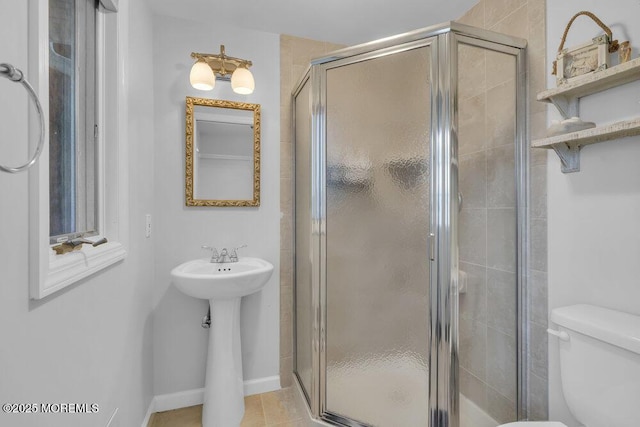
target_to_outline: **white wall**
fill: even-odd
[[[581,153],[581,172],[562,175],[558,158],[551,152],[548,157],[548,191],[549,309],[579,303],[589,303],[640,315],[640,193],[640,136],[586,146]],[[638,57],[640,42],[640,27],[638,23],[640,4],[637,0],[617,0],[613,2],[590,0],[547,0],[547,57],[549,65],[553,60],[565,26],[573,15],[582,10],[592,11],[612,29],[614,37],[621,41],[630,40],[634,49],[632,58]],[[581,99],[581,118],[599,124],[640,116],[640,81]],[[568,412],[561,391],[557,341],[549,339],[550,419],[562,421],[571,427],[579,425]],[[601,30],[588,18],[583,16],[577,19],[569,33],[566,47],[577,45],[601,34]],[[548,87],[555,87],[555,77],[548,76]],[[550,108],[550,118],[558,118],[554,109]]]
[[[240,256],[256,256],[270,261],[275,267],[272,277],[261,292],[244,298],[242,302],[241,326],[244,380],[255,380],[278,375],[279,359],[279,120],[279,35],[224,27],[212,21],[206,24],[155,15],[154,25],[155,145],[156,230],[157,234],[154,328],[155,395],[200,388],[204,386],[208,331],[200,327],[201,319],[206,313],[208,302],[182,295],[170,282],[170,269],[186,260],[206,257],[207,253],[199,248],[204,244],[227,248],[247,243],[249,247],[240,251]],[[262,125],[261,206],[257,208],[206,208],[185,207],[184,185],[185,119],[185,95],[262,104]],[[212,92],[197,91],[189,86],[189,72],[193,62],[190,56],[191,51],[218,53],[220,44],[225,44],[227,54],[253,61],[252,71],[256,82],[256,90],[251,96],[233,94],[229,83],[219,81]]]
[[[120,5],[124,29],[123,59],[131,58],[131,64],[124,63],[121,78],[133,83],[128,104],[130,123],[124,123],[130,162],[129,180],[130,234],[127,246],[128,256],[125,261],[41,301],[30,301],[28,291],[28,177],[26,173],[16,175],[0,174],[0,283],[0,402],[31,403],[98,403],[100,412],[92,415],[20,415],[0,413],[0,425],[13,427],[32,426],[70,427],[105,426],[115,409],[120,408],[112,427],[139,426],[152,396],[151,287],[153,280],[153,239],[145,239],[143,229],[144,213],[151,212],[154,197],[146,190],[153,187],[153,129],[151,121],[153,105],[150,66],[151,24],[145,2],[131,1],[130,17],[128,2],[123,0]],[[0,80],[0,162],[16,164],[26,159],[27,111],[26,95],[21,88],[5,79]],[[27,70],[27,1],[0,0],[0,62],[8,62]]]

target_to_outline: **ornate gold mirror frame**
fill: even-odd
[[[185,193],[187,206],[244,207],[255,207],[260,206],[260,105],[256,104],[191,97],[186,97],[186,154]],[[215,107],[224,109],[247,110],[253,112],[253,163],[254,167],[253,176],[253,198],[249,200],[222,200],[200,199],[194,198],[194,189],[195,185],[194,180],[194,154],[196,151],[194,133],[195,126],[194,111],[195,106]]]

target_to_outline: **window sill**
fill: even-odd
[[[126,251],[121,243],[115,242],[109,242],[102,245],[95,247],[86,244],[81,250],[67,253],[63,255],[56,255],[54,251],[50,249],[49,260],[49,268],[45,283],[39,298],[45,297],[73,283],[98,272],[113,264],[122,260],[126,257]]]

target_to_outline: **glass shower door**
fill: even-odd
[[[366,425],[385,426],[428,426],[430,325],[429,316],[430,261],[428,254],[430,198],[431,48],[423,39],[421,46],[399,47],[392,53],[361,56],[329,64],[326,69],[326,211],[325,217],[326,277],[321,295],[326,307],[322,324],[325,350],[321,359],[325,398],[324,416],[338,420],[353,420]]]

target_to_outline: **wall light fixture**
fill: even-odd
[[[220,54],[196,53],[192,52],[191,57],[197,60],[192,67],[190,74],[190,83],[195,89],[204,90],[212,90],[215,86],[216,79],[226,81],[230,81],[233,91],[239,94],[250,94],[254,91],[255,83],[252,73],[247,69],[252,66],[252,62],[247,60],[231,57],[226,55],[224,45],[220,45]]]

